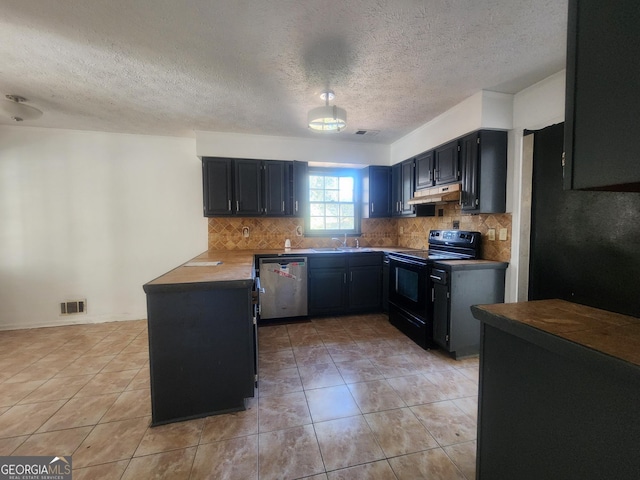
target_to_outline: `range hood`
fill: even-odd
[[[461,190],[461,184],[459,183],[429,188],[416,191],[413,198],[408,201],[408,205],[433,204],[439,204],[453,202],[457,202],[460,200]]]

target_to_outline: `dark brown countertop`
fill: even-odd
[[[263,249],[261,250],[214,250],[205,252],[149,282],[145,286],[145,291],[147,286],[155,287],[165,285],[192,284],[198,284],[218,282],[242,282],[253,281],[254,275],[254,255],[304,255],[321,253],[311,249]],[[376,251],[380,252],[384,251],[411,250],[403,247],[367,248],[361,250],[365,252]],[[206,264],[210,262],[222,262],[216,266]],[[357,250],[341,253],[357,253]],[[336,252],[331,254],[341,254]]]
[[[553,336],[564,339],[591,350],[636,366],[640,366],[640,318],[633,317],[556,299],[525,302],[476,306],[472,307],[475,317],[486,323],[522,337],[528,336],[540,340],[539,332],[544,332]]]

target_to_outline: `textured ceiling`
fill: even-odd
[[[348,129],[330,137],[339,140],[391,143],[483,88],[512,94],[564,68],[567,0],[338,0],[181,0],[0,0],[0,94],[20,94],[45,113],[41,118],[23,125],[157,135],[192,136],[196,130],[304,137],[318,137],[306,128],[306,116],[309,109],[322,105],[319,95],[327,86],[336,92],[336,104],[348,111]],[[380,130],[377,136],[354,136],[357,129]]]

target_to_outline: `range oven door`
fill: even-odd
[[[390,255],[389,272],[389,302],[394,305],[420,318],[426,318],[428,315],[428,307],[430,298],[428,295],[428,266],[423,262],[415,261],[403,258],[394,257]]]

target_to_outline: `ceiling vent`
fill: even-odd
[[[362,130],[358,130],[354,133],[357,135],[364,136],[376,136],[376,135],[381,132],[378,130],[366,130],[360,129]]]

